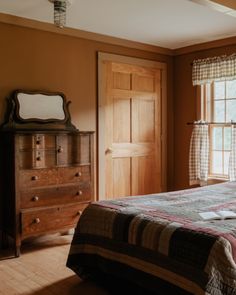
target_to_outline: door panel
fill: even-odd
[[[130,90],[131,88],[131,77],[130,73],[113,72],[113,89],[117,89]]]
[[[157,177],[155,164],[155,160],[154,156],[150,156],[146,157],[136,157],[132,158],[132,174],[133,178],[132,185],[132,191],[133,195],[141,195],[156,192],[157,188],[156,189],[156,184],[160,181]]]
[[[155,76],[147,76],[135,74],[133,76],[132,86],[133,90],[140,91],[154,92],[155,90]]]
[[[104,194],[106,199],[159,192],[161,191],[161,120],[160,116],[161,100],[161,70],[149,67],[108,61],[103,61],[102,67],[103,79],[104,83],[102,86],[104,96],[103,100],[104,134],[100,134],[104,141],[104,159],[102,165],[104,168]],[[103,195],[98,198],[104,199]]]
[[[141,98],[139,99],[133,99],[132,102],[132,142],[155,142],[155,100],[146,100]]]
[[[113,196],[114,198],[118,197],[129,196],[131,193],[130,181],[131,171],[130,158],[114,158],[113,161]]]
[[[121,99],[114,97],[113,104],[113,141],[116,142],[130,142],[131,132],[130,127],[129,129],[130,123],[131,99]]]

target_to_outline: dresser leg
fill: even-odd
[[[19,257],[21,253],[20,251],[21,245],[21,241],[17,236],[15,243],[15,257]]]
[[[20,246],[16,246],[15,249],[15,257],[19,257],[21,253],[20,252]]]

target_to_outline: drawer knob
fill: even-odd
[[[32,176],[32,178],[30,178],[34,181],[39,179],[39,177],[37,176]]]
[[[36,159],[37,161],[41,161],[41,157],[39,155]]]
[[[76,195],[82,195],[84,193],[80,190],[78,191],[77,191]]]
[[[39,224],[40,223],[40,219],[39,218],[35,218],[34,221],[35,224]]]
[[[81,216],[82,212],[83,211],[78,211],[77,214],[77,216]]]
[[[60,146],[59,146],[57,151],[59,152],[57,153],[62,153],[63,152],[63,148]]]
[[[32,200],[35,202],[39,201],[39,197],[37,196],[33,196]]]
[[[37,145],[41,144],[41,137],[40,136],[36,136],[36,143]]]
[[[83,175],[82,174],[81,172],[77,172],[75,175],[75,177],[79,177]]]

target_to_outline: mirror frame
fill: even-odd
[[[6,117],[5,124],[3,124],[3,129],[37,129],[35,130],[42,129],[54,129],[61,130],[59,129],[66,130],[77,130],[75,126],[71,122],[71,118],[69,110],[69,106],[72,101],[67,101],[65,95],[61,92],[34,91],[22,90],[15,90],[8,99],[8,109]],[[23,94],[34,95],[39,94],[45,96],[60,96],[62,99],[62,106],[64,115],[64,119],[51,118],[47,119],[37,118],[29,118],[25,119],[20,116],[20,102],[17,96],[21,93]]]
[[[39,122],[44,123],[57,122],[64,122],[67,120],[68,114],[67,115],[68,110],[66,108],[66,101],[65,97],[63,93],[57,93],[37,92],[27,91],[29,92],[23,91],[17,91],[15,92],[14,93],[14,98],[16,106],[15,110],[15,114],[18,120],[24,122]],[[46,119],[36,118],[32,117],[32,118],[25,119],[20,116],[20,102],[18,98],[19,93],[20,94],[24,94],[31,95],[33,96],[38,94],[49,97],[52,96],[60,96],[62,99],[62,107],[64,115],[64,119],[50,118]]]

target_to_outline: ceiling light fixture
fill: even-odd
[[[66,25],[66,12],[67,8],[72,2],[72,0],[50,0],[48,1],[54,4],[54,24],[59,27],[62,28]]]

